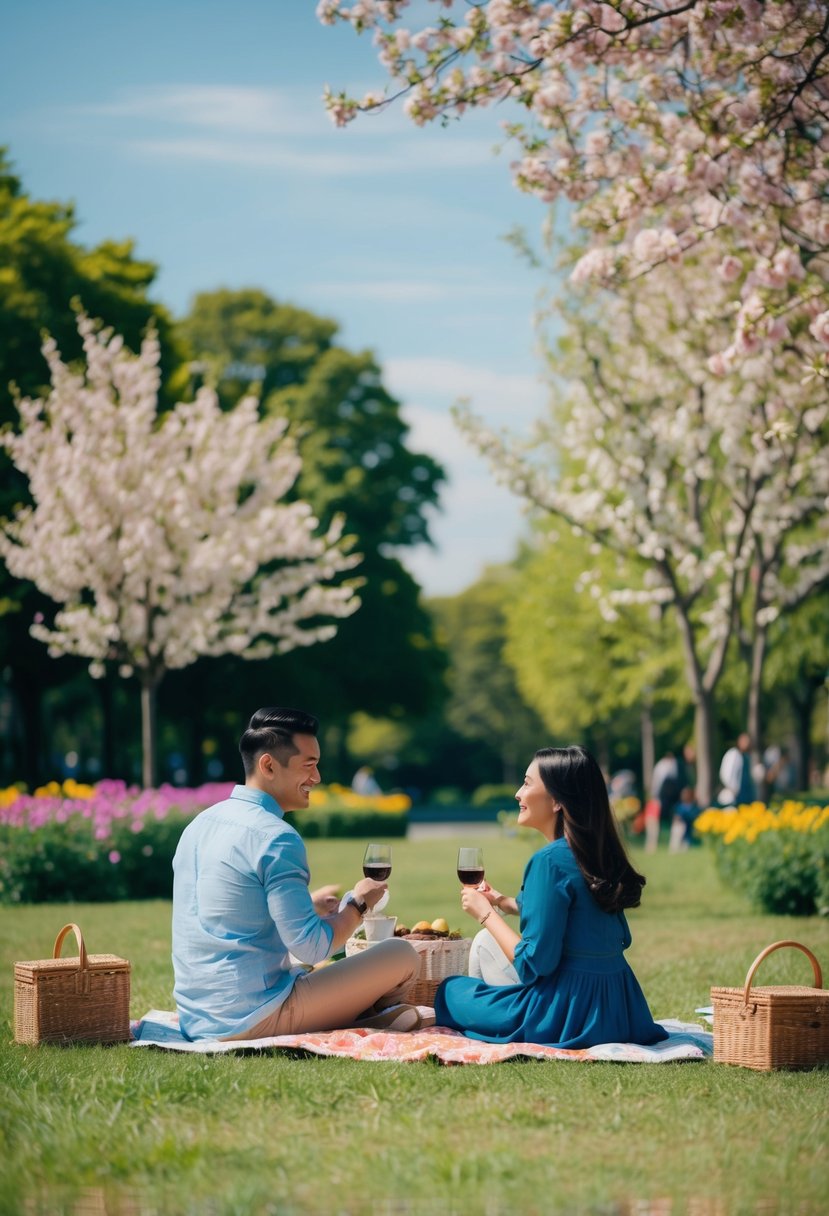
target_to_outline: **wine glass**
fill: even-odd
[[[462,885],[476,887],[482,882],[485,873],[482,847],[461,847],[458,852],[457,869],[458,877]]]
[[[392,866],[391,846],[383,844],[369,843],[366,848],[363,860],[363,872],[364,876],[381,882],[386,881],[391,874]]]

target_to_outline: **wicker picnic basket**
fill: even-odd
[[[56,939],[52,959],[16,962],[14,966],[15,991],[14,998],[15,1042],[25,1044],[82,1042],[115,1043],[129,1041],[130,962],[111,954],[88,955],[82,933],[77,924],[69,923],[62,928]],[[69,932],[75,933],[79,957],[60,958],[60,949]]]
[[[780,1069],[807,1069],[829,1061],[829,992],[823,990],[821,969],[815,955],[801,943],[785,940],[768,945],[752,963],[743,988],[714,987],[710,990],[713,1009],[714,1061],[765,1071]],[[782,947],[793,947],[804,952],[812,963],[815,986],[781,986],[751,987],[759,966],[768,955]]]
[[[418,973],[405,992],[403,999],[410,1004],[432,1006],[437,988],[444,978],[455,975],[466,974],[471,944],[471,939],[454,939],[438,938],[426,940],[402,937],[416,949],[420,957],[420,965]],[[350,956],[374,944],[362,938],[351,937],[346,944],[346,955]]]

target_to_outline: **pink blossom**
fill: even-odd
[[[730,371],[729,361],[724,352],[719,352],[711,356],[707,361],[707,365],[712,374],[718,377],[724,376]]]
[[[382,18],[388,30],[383,36],[394,49],[385,61],[396,90],[415,78],[406,111],[421,126],[448,113],[482,107],[509,94],[519,113],[508,129],[522,154],[512,160],[518,187],[549,203],[562,192],[574,205],[574,221],[592,248],[614,247],[614,283],[678,260],[722,229],[728,261],[724,282],[739,282],[746,297],[758,286],[766,289],[764,307],[775,308],[767,292],[788,291],[792,332],[803,333],[802,318],[815,291],[826,290],[822,277],[829,239],[825,200],[825,163],[829,135],[822,120],[826,103],[825,79],[814,70],[815,49],[825,43],[824,5],[786,0],[723,0],[676,6],[596,0],[538,6],[526,0],[498,0],[462,6],[446,3],[443,24],[410,33],[399,27],[405,3],[347,5],[332,1],[319,7],[321,21],[346,20],[358,31]],[[679,244],[657,246],[655,232],[671,229]],[[792,246],[792,233],[811,256],[807,264]],[[736,358],[748,344],[743,337],[734,346]]]
[[[723,258],[718,267],[718,273],[721,279],[727,283],[735,281],[741,273],[743,268],[740,259],[729,253]]]
[[[662,259],[664,252],[659,232],[653,229],[646,229],[636,234],[631,251],[638,262],[649,263]]]
[[[114,865],[119,863],[121,859],[121,854],[116,850],[111,850],[108,854],[108,859],[110,863]]]
[[[579,283],[594,279],[604,279],[611,271],[614,263],[614,256],[612,251],[608,249],[592,249],[578,260],[570,276],[572,282]]]
[[[829,347],[829,311],[824,311],[814,318],[809,328],[812,335],[822,346]]]

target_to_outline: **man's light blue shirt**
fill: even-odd
[[[292,964],[289,954],[309,965],[329,957],[334,928],[315,911],[308,887],[310,876],[304,844],[295,829],[285,822],[282,809],[270,795],[252,787],[236,785],[229,798],[203,811],[184,829],[173,862],[174,878],[172,938],[175,982],[174,991],[182,1031],[190,1038],[232,1037],[249,1030],[284,1003],[302,969]]]

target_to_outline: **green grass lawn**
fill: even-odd
[[[70,919],[81,923],[90,952],[113,952],[132,960],[132,1014],[172,1006],[168,903],[34,906],[0,910],[0,1213],[142,1216],[187,1213],[418,1216],[567,1213],[576,1216],[730,1216],[734,1213],[824,1213],[829,1189],[826,1142],[829,1071],[763,1074],[706,1062],[648,1065],[518,1061],[487,1067],[376,1063],[287,1057],[198,1057],[120,1047],[26,1048],[12,1044],[13,961],[49,956],[56,931]],[[741,985],[751,960],[771,941],[792,937],[811,947],[829,975],[829,922],[756,915],[735,892],[721,888],[706,850],[680,855],[635,856],[648,876],[643,907],[630,915],[635,943],[628,954],[656,1016],[693,1020],[695,1007],[708,1004],[711,984]],[[475,926],[459,910],[454,864],[458,839],[395,843],[390,911],[407,922],[441,915],[470,935]],[[362,841],[313,841],[309,847],[314,883],[353,882],[360,873]],[[531,846],[521,840],[484,840],[488,877],[501,890],[515,891]],[[763,964],[761,983],[811,982],[809,962],[797,951],[778,951]]]

